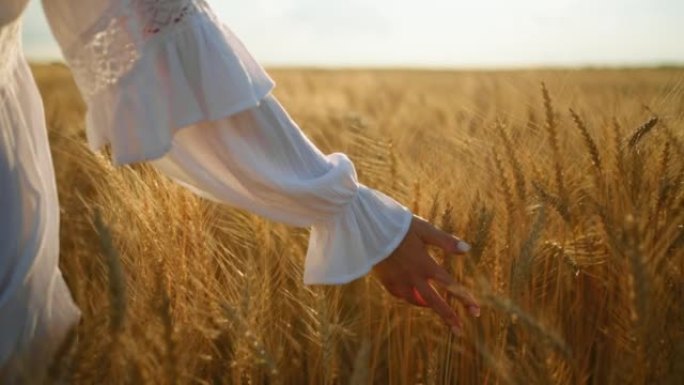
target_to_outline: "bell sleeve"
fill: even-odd
[[[71,45],[61,42],[64,54],[87,104],[86,131],[90,146],[94,151],[109,144],[114,163],[119,165],[147,161],[174,180],[202,196],[293,226],[311,228],[304,269],[304,284],[343,284],[360,277],[395,250],[407,233],[413,214],[403,205],[381,192],[359,183],[353,163],[344,153],[323,154],[304,134],[271,92],[275,84],[237,38],[216,16],[204,1],[177,0],[159,1],[132,0],[112,2],[84,33],[62,33],[76,41]],[[59,12],[54,12],[51,21],[47,7],[48,18],[59,41],[61,25]]]
[[[305,260],[304,279],[305,284],[339,284],[348,282],[367,273],[373,265],[388,256],[399,244],[407,232],[413,215],[407,208],[385,194],[359,183],[353,163],[344,153],[337,152],[325,155],[315,147],[272,95],[267,95],[257,107],[218,121],[205,122],[182,130],[175,135],[170,152],[160,159],[152,162],[157,168],[202,196],[239,207],[273,220],[299,227],[310,227],[310,236]]]

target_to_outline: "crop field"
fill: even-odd
[[[476,294],[483,305],[480,319],[465,316],[464,336],[457,338],[430,309],[415,307],[389,295],[371,275],[342,286],[306,286],[301,281],[309,230],[272,222],[245,211],[204,200],[143,164],[116,168],[105,153],[93,154],[86,146],[83,117],[85,107],[65,66],[45,64],[32,66],[44,99],[61,206],[61,268],[84,317],[72,337],[59,353],[50,376],[70,384],[596,384],[684,384],[684,69],[463,71],[271,69],[277,84],[275,95],[323,153],[344,152],[353,160],[360,182],[388,194],[428,221],[467,240],[474,248],[465,256],[446,258],[439,249],[431,250],[433,257]]]

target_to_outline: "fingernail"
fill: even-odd
[[[480,317],[480,307],[478,306],[469,306],[469,310],[472,316],[473,315],[475,317]]]
[[[465,253],[471,250],[471,246],[467,243],[463,241],[459,241],[456,247],[458,251]]]
[[[452,332],[455,336],[460,337],[462,336],[462,332],[460,328],[454,325],[455,326],[451,326],[451,328]]]

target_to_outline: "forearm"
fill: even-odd
[[[172,147],[165,157],[151,163],[160,170],[199,194],[214,200],[236,206],[273,220],[301,227],[312,227],[305,272],[305,283],[343,283],[363,275],[376,263],[391,253],[408,229],[411,214],[408,209],[383,193],[360,184],[351,160],[343,153],[323,154],[306,136],[275,99],[270,95],[257,107],[219,121],[203,123],[183,129],[175,135]]]

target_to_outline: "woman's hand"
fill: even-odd
[[[460,335],[462,330],[462,322],[457,314],[437,292],[431,285],[429,281],[435,281],[459,299],[472,315],[479,316],[480,308],[472,294],[461,285],[456,282],[430,255],[425,248],[427,244],[435,245],[443,249],[446,254],[454,253],[463,254],[469,250],[470,246],[458,238],[437,228],[422,218],[414,214],[409,230],[400,244],[389,257],[378,263],[374,266],[372,272],[380,281],[390,294],[396,297],[401,298],[414,305],[432,308],[452,329],[455,334]]]

